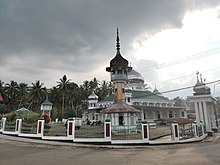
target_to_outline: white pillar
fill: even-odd
[[[37,135],[40,135],[38,136],[43,137],[44,131],[44,125],[45,121],[43,120],[38,120],[37,127]]]
[[[1,127],[1,132],[4,132],[5,128],[6,118],[5,117],[0,120],[2,120]]]
[[[202,101],[198,102],[199,106],[198,111],[199,109],[200,121],[202,121],[204,123],[206,122],[203,120],[207,120],[205,119],[203,114],[204,110],[204,107],[202,107],[202,102],[200,102]]]
[[[147,140],[148,142],[149,138],[149,125],[147,124],[141,124],[142,126],[142,138],[143,140]]]
[[[75,135],[74,137],[75,133],[75,120],[70,120],[72,121],[68,120],[67,125],[67,137],[73,139],[74,139]]]
[[[111,122],[107,121],[105,121],[104,128],[104,135],[105,139],[111,140]]]
[[[172,123],[172,135],[173,135],[172,139],[175,141],[179,141],[179,127],[177,123]]]
[[[16,119],[16,123],[15,132],[19,134],[20,133],[21,133],[22,119]]]
[[[143,109],[141,111],[141,121],[144,121],[144,113],[145,113]]]
[[[196,124],[192,124],[194,132],[194,137],[197,138],[198,136],[198,125]]]
[[[196,102],[193,102],[194,104],[196,116],[196,119],[197,125],[200,124],[200,120],[201,122],[200,117],[199,113],[200,115],[199,111],[198,102],[194,101]]]
[[[211,127],[210,122],[208,116],[207,107],[206,102],[203,101],[203,107],[205,120],[204,124],[205,124],[208,131],[211,131]]]

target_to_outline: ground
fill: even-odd
[[[17,140],[17,137],[10,137],[0,134],[0,164],[9,165],[14,165],[12,164],[21,165],[37,165],[41,164],[52,165],[62,164],[63,165],[68,164],[93,165],[143,165],[147,164],[152,165],[162,165],[166,164],[173,165],[198,165],[220,165],[220,140],[218,139],[214,141],[206,142],[202,142],[182,144],[168,145],[146,146],[98,146],[78,145],[71,143],[51,142],[39,140],[27,139]]]

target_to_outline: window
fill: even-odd
[[[160,119],[161,118],[160,115],[159,111],[157,111],[157,118]]]
[[[122,126],[124,125],[124,116],[120,115],[119,116],[119,125]]]
[[[185,114],[182,110],[181,115],[183,117],[185,117]]]
[[[172,118],[173,116],[173,114],[171,110],[169,113],[169,118]]]
[[[130,98],[127,98],[127,102],[130,103]]]

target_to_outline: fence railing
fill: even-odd
[[[13,132],[15,132],[16,125],[16,121],[12,121],[10,122],[6,120],[5,125],[4,131]]]
[[[75,136],[73,137],[78,138],[104,138],[104,124],[99,124],[101,125],[83,125],[79,127],[81,128],[76,128],[75,131]]]
[[[28,134],[36,134],[37,132],[37,122],[33,123],[25,122],[27,121],[22,121],[21,132],[21,133]]]
[[[138,125],[131,125],[115,126],[111,126],[112,140],[141,140],[142,138],[142,129],[141,124],[136,124]]]
[[[21,136],[36,137],[44,139],[57,139],[70,140],[78,142],[82,141],[84,142],[88,141],[92,141],[99,140],[97,142],[103,141],[107,141],[113,143],[121,142],[125,143],[129,143],[129,140],[133,142],[144,143],[156,143],[161,141],[172,142],[180,142],[185,140],[189,141],[191,139],[195,141],[195,139],[200,139],[200,140],[206,136],[206,131],[204,126],[200,125],[192,124],[188,126],[183,126],[176,123],[172,123],[169,125],[158,125],[151,127],[151,125],[147,123],[141,123],[134,125],[129,125],[117,126],[111,125],[111,121],[107,121],[98,125],[83,125],[75,127],[75,121],[73,120],[69,121],[65,124],[59,123],[55,123],[45,124],[44,120],[38,120],[37,122],[31,123],[21,119],[17,119],[16,121],[9,122],[4,118],[0,120],[1,132],[7,134],[11,134]]]
[[[169,125],[158,125],[158,126],[151,128],[150,126],[149,133],[150,137],[149,138],[150,140],[154,140],[161,139],[161,138],[165,139],[165,138],[170,140],[171,139],[172,131],[171,126]]]
[[[48,124],[45,124],[44,127],[44,135],[47,136],[67,136],[67,125],[63,123],[52,123]]]

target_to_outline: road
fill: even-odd
[[[182,144],[175,145],[155,146],[148,146],[141,148],[131,148],[122,149],[96,148],[92,147],[88,148],[76,146],[58,146],[23,142],[19,142],[0,138],[0,165],[149,165],[194,165],[220,165],[220,140],[212,142],[205,142]]]

